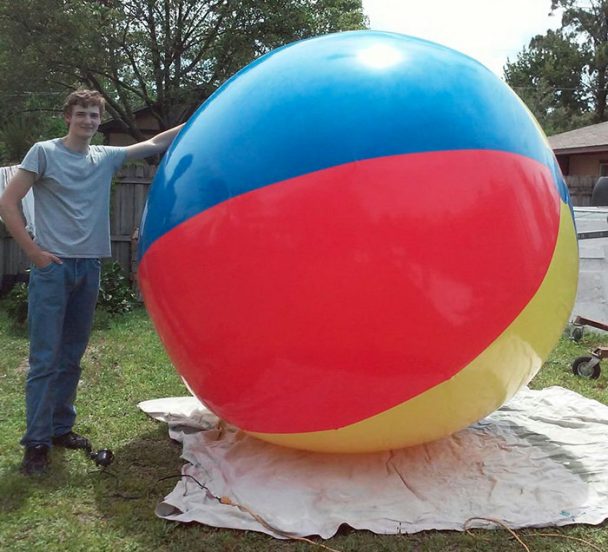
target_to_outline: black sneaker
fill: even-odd
[[[53,445],[70,449],[82,449],[89,450],[91,447],[90,441],[86,438],[71,431],[63,435],[51,438]]]
[[[21,472],[27,475],[40,475],[46,473],[50,462],[48,454],[49,452],[49,446],[42,444],[38,444],[40,445],[26,446],[23,461],[21,467]]]

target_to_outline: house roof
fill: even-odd
[[[114,119],[110,119],[99,125],[99,132],[106,134],[112,132],[126,132],[124,124]],[[133,114],[137,122],[143,116],[152,114],[151,106],[144,106],[138,108],[133,111]],[[170,114],[177,121],[182,117],[186,105],[177,105],[172,108]],[[157,124],[155,124],[151,127],[142,127],[140,124],[138,129],[144,133],[158,134],[159,128]]]
[[[550,136],[548,140],[552,148],[556,154],[565,153],[588,153],[608,150],[608,122],[604,122],[592,125]]]
[[[114,119],[109,119],[99,125],[99,132],[105,134],[109,132],[124,132],[124,127],[122,123]],[[152,111],[148,106],[144,106],[137,109],[132,112],[136,119],[142,115],[148,114]],[[145,131],[154,132],[158,132],[158,129],[139,129],[145,132]]]

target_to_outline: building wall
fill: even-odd
[[[152,116],[148,114],[137,115],[136,121],[137,127],[140,128],[146,139],[155,136],[159,131],[158,121]],[[127,146],[137,142],[134,138],[128,134],[117,131],[115,132],[107,132],[107,145],[116,146]]]
[[[132,145],[137,142],[131,135],[120,132],[111,132],[107,134],[108,138],[107,145],[120,147]],[[157,132],[148,132],[142,131],[146,139],[153,137]]]
[[[569,156],[569,169],[568,174],[573,176],[582,175],[587,175],[600,176],[600,163],[608,163],[608,152],[603,153],[585,154],[577,154]]]

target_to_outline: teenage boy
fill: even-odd
[[[26,431],[21,441],[25,448],[21,471],[28,475],[44,473],[49,465],[49,450],[52,445],[75,449],[90,447],[89,440],[72,431],[76,415],[74,403],[81,370],[80,363],[89,339],[99,287],[101,258],[110,256],[109,202],[112,176],[126,160],[144,158],[166,151],[182,125],[161,133],[151,139],[126,147],[97,146],[89,144],[98,129],[105,106],[103,97],[97,91],[79,90],[69,95],[64,105],[64,117],[69,130],[65,137],[36,143],[29,151],[0,198],[0,215],[9,231],[31,261],[28,319],[30,344],[29,367],[26,384]],[[30,238],[19,210],[21,200],[32,186],[34,195],[35,223],[35,239]]]

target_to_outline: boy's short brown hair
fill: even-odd
[[[64,115],[71,115],[73,105],[79,105],[83,107],[98,106],[99,108],[100,116],[103,116],[105,108],[105,101],[102,95],[98,91],[82,89],[83,90],[77,90],[68,95],[65,101],[63,108]]]

